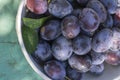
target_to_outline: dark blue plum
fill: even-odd
[[[82,73],[79,72],[75,70],[70,67],[67,67],[67,76],[72,80],[82,80],[82,75],[83,77]]]
[[[82,13],[82,9],[74,9],[72,13],[72,15],[76,16],[78,18]]]
[[[79,17],[80,20],[83,24],[83,26],[81,26],[82,29],[87,32],[93,32],[98,29],[100,23],[100,19],[98,15],[93,9],[89,8],[84,8],[82,11],[82,13]]]
[[[94,65],[98,65],[103,63],[105,59],[105,54],[103,53],[99,53],[92,51],[91,50],[90,54],[92,61],[93,66]]]
[[[113,17],[108,13],[106,21],[103,23],[103,26],[106,28],[112,28],[113,26]]]
[[[91,39],[89,37],[82,35],[77,36],[79,37],[74,38],[72,42],[73,48],[73,52],[78,55],[84,55],[88,53],[91,49]]]
[[[87,5],[88,8],[91,8],[96,11],[100,19],[100,21],[102,24],[105,20],[106,22],[107,16],[107,11],[102,3],[98,0],[90,0]]]
[[[47,10],[48,9],[48,5],[47,0],[27,0],[26,3],[27,8],[32,12],[36,14],[44,14]]]
[[[120,29],[118,28],[112,28],[113,33],[112,44],[111,49],[112,51],[116,51],[120,50]]]
[[[93,74],[99,75],[103,73],[104,69],[104,64],[100,64],[98,65],[92,65],[90,69],[90,72]]]
[[[114,15],[113,20],[113,27],[119,27],[120,29],[120,17],[119,17],[116,15]]]
[[[63,65],[66,69],[68,65],[68,61],[60,61]]]
[[[73,50],[72,49],[72,45],[71,40],[66,39],[66,38],[62,36],[58,38],[53,42],[52,47],[53,55],[57,60],[64,61],[68,59],[72,54]]]
[[[117,9],[116,10],[115,14],[120,20],[120,8],[119,8]]]
[[[70,39],[76,37],[80,32],[80,27],[78,18],[72,15],[65,17],[62,21],[61,25],[62,33],[67,39]]]
[[[56,20],[51,20],[48,22],[43,26],[42,27],[40,31],[41,37],[46,40],[53,40],[59,36],[61,34],[60,21]]]
[[[66,0],[68,1],[72,4],[74,1],[75,0]]]
[[[45,41],[41,41],[38,45],[36,50],[34,54],[35,57],[43,61],[45,61],[51,58],[52,57],[52,53],[50,45],[46,42]]]
[[[117,2],[117,7],[120,7],[120,0],[116,0]]]
[[[110,14],[114,14],[116,12],[117,4],[117,0],[100,0],[101,2],[106,8]]]
[[[66,72],[64,66],[58,61],[53,60],[51,61],[46,62],[44,66],[44,70],[47,75],[54,80],[64,80],[65,75],[66,77]]]
[[[77,0],[77,1],[80,5],[85,6],[89,0]]]
[[[95,32],[88,32],[81,30],[81,34],[89,37],[92,38]]]
[[[66,0],[51,0],[50,4],[49,2],[49,6],[48,10],[49,8],[49,13],[56,17],[61,18],[65,17],[66,15],[71,14],[71,13],[73,10],[73,8],[71,4]]]
[[[79,72],[80,72],[84,73],[89,71],[91,66],[91,60],[89,56],[84,56],[72,55],[68,60],[68,62],[71,67],[72,68],[78,71]]]
[[[112,30],[106,28],[104,29],[103,29],[96,34],[95,35],[93,38],[92,43],[92,50],[99,53],[100,52],[104,52],[108,50],[108,48],[109,50],[112,45],[112,39],[113,35]]]
[[[119,65],[120,63],[120,51],[110,51],[112,50],[106,52],[106,57],[105,62],[111,65]]]

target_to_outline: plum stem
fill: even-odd
[[[65,76],[65,79],[67,80],[71,80],[69,77]]]

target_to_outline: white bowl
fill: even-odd
[[[26,16],[25,15],[26,6],[25,8],[26,0],[22,0],[19,7],[16,19],[16,30],[18,38],[19,43],[23,53],[26,59],[35,72],[39,74],[41,78],[42,76],[43,80],[53,80],[51,79],[44,73],[43,74],[43,69],[39,66],[38,65],[28,53],[26,50],[26,49],[23,42],[22,34],[21,30],[22,24],[22,17]],[[113,66],[105,64],[105,70],[102,75],[98,76],[95,76],[88,73],[84,75],[82,80],[120,80],[120,66]]]

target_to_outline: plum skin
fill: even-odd
[[[36,14],[44,14],[47,10],[48,6],[46,5],[48,5],[47,0],[27,0],[26,5],[28,9],[32,12]]]

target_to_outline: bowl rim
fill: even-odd
[[[23,8],[25,8],[26,0],[22,0],[20,3],[20,5],[19,5],[16,17],[16,31],[18,39],[19,44],[23,54],[24,54],[25,57],[27,61],[32,68],[42,79],[47,80],[53,80],[51,79],[46,75],[42,72],[40,70],[36,65],[35,61],[34,61],[27,51],[23,42],[22,33],[21,28],[22,24],[21,26],[22,22],[21,18],[22,19]]]
[[[22,25],[21,26],[22,22],[22,15],[23,11],[25,8],[26,0],[21,0],[17,13],[16,18],[16,31],[18,39],[19,44],[23,54],[25,57],[27,61],[34,71],[44,80],[53,80],[51,79],[45,74],[41,71],[40,70],[37,66],[38,66],[36,63],[32,58],[27,51],[23,42],[22,33],[21,29]],[[115,80],[120,80],[120,76],[118,76],[115,78],[114,79],[109,76],[109,78],[108,76],[109,80],[112,80],[110,79]],[[86,80],[90,80],[92,79],[88,79]],[[95,80],[97,79],[93,79],[91,80]]]

